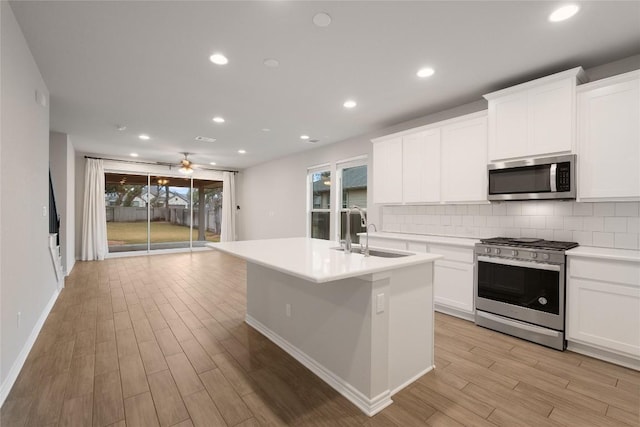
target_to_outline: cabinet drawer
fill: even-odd
[[[467,248],[445,245],[433,244],[429,244],[429,252],[444,256],[444,260],[449,261],[454,261],[467,263],[472,264],[473,262],[473,248]]]
[[[611,283],[616,283],[640,287],[640,264],[632,262],[611,260],[602,260],[590,258],[569,258],[569,262],[568,275],[575,278],[581,278],[606,282]]]
[[[465,263],[436,260],[434,268],[434,301],[438,304],[449,307],[469,313],[473,313],[474,309],[473,282],[473,266]]]

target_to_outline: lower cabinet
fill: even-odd
[[[473,320],[475,311],[474,304],[474,283],[475,269],[473,247],[399,240],[376,237],[370,237],[369,246],[401,250],[406,250],[416,252],[428,252],[444,256],[444,258],[434,262],[434,296],[435,310],[468,320]]]
[[[567,277],[567,338],[570,349],[634,368],[640,370],[640,262],[576,257],[569,257]]]

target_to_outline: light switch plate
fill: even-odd
[[[385,297],[384,293],[381,293],[376,296],[376,313],[379,314],[383,313],[385,309]]]

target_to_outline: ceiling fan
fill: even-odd
[[[191,162],[188,158],[189,153],[188,152],[187,152],[182,153],[184,157],[185,158],[180,161],[180,167],[179,171],[182,173],[189,175],[193,173],[193,162]]]

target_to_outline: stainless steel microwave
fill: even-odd
[[[488,169],[488,200],[532,200],[555,199],[576,199],[575,174],[576,155],[565,155],[553,157],[531,159],[489,164]]]

